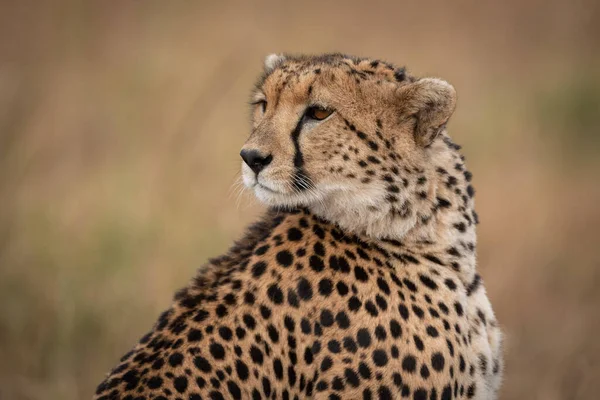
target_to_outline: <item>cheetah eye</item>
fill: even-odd
[[[333,112],[333,110],[331,109],[324,108],[320,106],[311,106],[306,110],[305,114],[305,118],[306,117],[314,120],[321,121],[325,119],[330,116]]]
[[[258,100],[252,103],[252,104],[259,108],[263,114],[264,113],[265,113],[267,107],[267,103],[266,100]]]

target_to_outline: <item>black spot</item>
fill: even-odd
[[[416,390],[415,390],[413,394],[413,399],[416,400],[427,400],[427,390],[420,388]]]
[[[233,398],[233,399],[237,400],[241,399],[241,391],[238,385],[236,384],[232,381],[228,381],[227,383],[227,387],[229,391]]]
[[[463,316],[463,309],[461,304],[457,302],[455,302],[454,305],[456,312],[458,316]]]
[[[350,266],[346,258],[344,257],[338,257],[338,262],[339,270],[344,273],[349,273],[350,271]]]
[[[282,380],[283,378],[283,366],[281,361],[279,358],[275,358],[273,362],[273,366],[274,370],[277,380]]]
[[[266,244],[262,246],[257,248],[254,252],[257,255],[263,255],[267,252],[270,247],[268,244]]]
[[[271,392],[271,384],[268,378],[264,377],[263,377],[262,381],[263,391],[268,399],[269,396],[270,398]]]
[[[251,270],[254,277],[257,278],[263,275],[266,269],[267,265],[265,262],[259,261],[252,266]]]
[[[421,319],[424,317],[424,312],[421,308],[414,304],[413,304],[411,308],[415,314],[416,315]]]
[[[270,285],[267,291],[268,296],[271,301],[276,304],[282,304],[283,302],[283,294],[281,290],[277,284],[273,284],[271,285]]]
[[[451,255],[456,257],[460,257],[460,253],[458,251],[455,247],[450,247],[447,251],[447,253]]]
[[[288,331],[289,331],[293,333],[295,329],[295,323],[293,319],[293,318],[288,315],[286,315],[284,319],[284,325]]]
[[[434,337],[434,338],[439,336],[439,334],[436,328],[432,326],[428,326],[426,329],[427,334],[432,337]]]
[[[413,340],[417,349],[420,351],[422,351],[424,350],[424,346],[423,342],[418,335],[413,335]]]
[[[180,393],[184,393],[186,390],[188,385],[188,381],[186,377],[184,376],[179,376],[174,379],[173,384],[176,390]]]
[[[325,249],[322,243],[320,242],[316,242],[313,247],[314,250],[316,255],[323,257],[325,256]]]
[[[358,387],[359,385],[360,379],[356,372],[350,368],[346,368],[344,372],[344,377],[345,375],[346,380],[350,385],[354,387]]]
[[[473,398],[475,395],[475,384],[473,384],[469,386],[467,390],[467,398]]]
[[[161,387],[163,382],[162,378],[161,378],[158,376],[154,376],[150,378],[147,383],[148,388],[153,389],[157,389]]]
[[[252,330],[254,329],[256,325],[256,321],[251,315],[247,314],[245,314],[242,319],[248,328]]]
[[[462,222],[452,225],[460,232],[463,233],[466,231],[466,227],[464,223]]]
[[[288,304],[291,306],[295,308],[299,308],[299,301],[298,296],[294,290],[292,289],[288,289]]]
[[[436,283],[430,278],[427,276],[419,274],[419,278],[422,283],[429,288],[433,290],[436,290],[438,287]]]
[[[385,351],[381,349],[378,349],[374,351],[372,355],[373,361],[377,366],[382,367],[386,365],[388,361],[388,357]]]
[[[278,343],[279,341],[279,333],[275,327],[271,324],[269,324],[267,328],[268,334],[270,339],[272,343]]]
[[[384,341],[386,339],[387,335],[386,331],[384,327],[380,325],[378,325],[375,330],[375,334],[376,338],[380,341]]]
[[[476,274],[472,282],[467,286],[466,291],[467,296],[469,296],[476,291],[479,287],[481,283],[481,276],[478,274]]]
[[[369,332],[366,328],[362,328],[358,330],[357,335],[357,341],[360,347],[366,348],[370,346],[371,342],[371,337]]]
[[[311,348],[312,353],[316,355],[317,354],[321,351],[321,344],[318,340],[314,342]]]
[[[320,239],[324,239],[325,237],[325,231],[318,225],[314,225],[313,228],[313,233],[315,233]]]
[[[400,324],[394,319],[393,318],[390,322],[390,332],[393,338],[397,338],[401,336],[402,332],[402,330]]]
[[[232,336],[232,332],[230,328],[226,327],[220,327],[218,330],[220,337],[227,341],[231,340]]]
[[[208,360],[201,356],[198,356],[194,358],[194,363],[197,368],[201,371],[207,373],[211,372],[212,368]]]
[[[405,80],[406,78],[406,72],[404,68],[399,68],[394,72],[394,76],[397,82],[401,82]]]
[[[343,340],[343,345],[344,349],[351,353],[356,353],[357,349],[357,347],[356,343],[352,338],[347,336]]]
[[[487,374],[487,367],[488,363],[487,358],[485,355],[481,354],[480,353],[479,358],[480,370],[484,375]]]
[[[288,267],[292,265],[294,258],[292,254],[289,251],[285,250],[284,250],[277,252],[276,259],[279,264],[280,265],[284,267]]]
[[[246,292],[244,295],[244,303],[246,304],[253,305],[255,302],[255,298],[254,294],[250,293],[251,292]]]
[[[322,380],[320,381],[319,381],[315,387],[315,388],[317,392],[321,392],[327,390],[328,388],[328,383]]]
[[[367,157],[367,159],[368,161],[374,164],[379,164],[382,162],[376,157],[371,155]]]
[[[177,352],[174,352],[169,358],[169,363],[172,367],[176,367],[182,364],[183,360],[183,356],[181,353]]]
[[[442,354],[438,352],[437,352],[432,355],[431,360],[431,364],[433,369],[439,372],[441,372],[444,368],[445,362],[444,358]]]
[[[445,386],[442,393],[441,400],[451,400],[452,398],[452,390],[450,385],[446,385],[448,386]]]
[[[322,272],[324,268],[324,264],[322,258],[314,255],[310,257],[309,262],[310,267],[316,272]]]
[[[370,300],[369,299],[366,303],[365,301],[365,308],[369,314],[375,317],[378,315],[378,311],[374,303]]]
[[[323,373],[324,372],[328,370],[332,367],[333,363],[331,358],[329,356],[325,356],[322,361],[321,364],[320,369]]]
[[[376,295],[376,302],[378,307],[383,311],[387,310],[387,302],[382,296],[378,295]]]
[[[341,378],[337,376],[333,378],[332,383],[332,388],[337,391],[339,391],[343,390],[345,386]]]
[[[288,240],[293,241],[299,241],[302,239],[303,235],[301,230],[297,228],[293,227],[289,229],[287,233]]]
[[[226,306],[222,304],[220,304],[216,307],[215,312],[218,317],[222,318],[227,315],[228,311]]]
[[[195,321],[197,322],[201,322],[205,320],[209,317],[209,313],[207,311],[200,309],[202,310],[199,310],[194,318]]]
[[[404,279],[402,281],[411,292],[417,292],[417,288],[415,284],[413,282],[406,278],[402,278]]]
[[[271,310],[267,307],[263,305],[260,306],[260,310],[261,316],[265,319],[269,319],[271,315]]]
[[[379,148],[378,145],[373,141],[370,140],[367,142],[370,148],[374,151],[378,151]]]
[[[211,391],[209,394],[209,398],[212,400],[224,400],[224,398],[222,394],[220,392],[216,391]]]
[[[320,317],[320,321],[323,326],[328,327],[332,326],[334,322],[333,314],[327,309],[325,309],[321,311]]]
[[[467,188],[467,193],[471,198],[474,197],[475,191],[472,185],[468,185]]]
[[[450,356],[453,357],[454,355],[454,347],[450,341],[449,339],[446,339],[447,346],[449,350]]]
[[[327,297],[330,295],[333,289],[333,282],[329,279],[322,279],[319,283],[319,293],[324,296]]]
[[[362,306],[362,302],[355,296],[352,296],[348,301],[348,306],[351,311],[356,312]]]
[[[301,321],[301,329],[304,334],[310,334],[311,332],[311,325],[308,319],[303,318]]]
[[[196,383],[197,385],[200,389],[204,388],[206,384],[206,380],[205,379],[201,377],[197,377],[196,379]]]
[[[369,367],[363,362],[362,361],[359,365],[359,372],[360,376],[364,379],[370,379],[371,377],[371,371]]]
[[[255,364],[257,364],[262,365],[263,361],[263,354],[261,350],[259,349],[254,345],[252,345],[250,349],[250,354],[251,358]]]
[[[452,280],[450,279],[446,279],[444,282],[445,284],[448,288],[449,289],[455,291],[457,287],[456,283]]]
[[[340,352],[341,351],[340,344],[338,341],[334,340],[330,340],[328,343],[328,348],[330,352],[336,354]]]
[[[297,289],[299,297],[304,300],[309,300],[311,299],[313,294],[312,287],[310,283],[307,279],[303,278],[299,278],[301,279],[298,281]]]
[[[240,360],[236,360],[235,367],[237,373],[239,378],[243,381],[247,380],[249,375],[249,371],[247,366],[244,362]]]
[[[308,366],[309,365],[312,364],[313,360],[313,353],[311,349],[312,348],[306,347],[305,349],[304,356],[304,360]]]
[[[335,319],[339,327],[343,329],[347,329],[350,325],[350,321],[346,313],[342,311],[337,313]]]
[[[361,267],[360,266],[356,266],[354,269],[356,279],[357,279],[364,282],[368,280],[368,275],[365,270]]]
[[[345,296],[348,292],[349,291],[348,287],[344,282],[340,281],[336,284],[336,288],[340,296]]]
[[[225,350],[221,344],[215,342],[210,345],[209,349],[212,356],[216,359],[223,359],[225,355]]]
[[[377,284],[380,290],[381,290],[387,295],[391,294],[390,293],[390,289],[389,286],[385,280],[383,278],[379,277],[377,280]]]
[[[379,400],[392,400],[392,395],[390,389],[386,386],[380,386],[378,392],[378,394]]]
[[[401,315],[404,320],[407,320],[409,317],[409,313],[408,309],[404,304],[400,304],[398,307],[400,315]]]
[[[410,355],[407,355],[403,358],[402,363],[402,369],[407,372],[412,373],[414,373],[416,369],[416,360],[414,356]]]

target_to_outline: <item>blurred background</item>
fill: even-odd
[[[479,267],[498,317],[506,333],[506,374],[500,399],[597,399],[600,391],[600,53],[600,2],[592,0],[559,1],[447,2],[353,1],[336,2],[231,2],[99,1],[1,1],[0,6],[0,399],[88,399],[103,376],[153,323],[159,312],[168,307],[175,290],[185,285],[207,258],[222,253],[262,209],[250,195],[231,189],[240,168],[239,150],[248,132],[248,94],[267,54],[274,52],[315,52],[338,51],[384,59],[407,67],[413,74],[439,76],[456,85],[460,101],[448,131],[463,148],[475,181],[479,216]]]

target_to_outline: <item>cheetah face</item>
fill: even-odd
[[[426,146],[430,144],[450,116],[454,106],[454,91],[448,83],[434,79],[416,80],[406,75],[404,70],[379,61],[351,58],[336,54],[316,57],[269,56],[265,63],[265,74],[258,84],[251,98],[252,112],[252,133],[241,150],[243,179],[246,186],[252,189],[259,200],[270,206],[287,207],[302,206],[312,208],[343,210],[349,214],[379,211],[384,215],[413,195],[414,191],[407,182],[404,171],[423,170],[427,163]]]

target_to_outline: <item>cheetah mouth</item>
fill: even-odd
[[[267,186],[259,182],[257,182],[254,186],[253,188],[256,189],[257,187],[266,191],[270,193],[277,194],[284,194]]]

